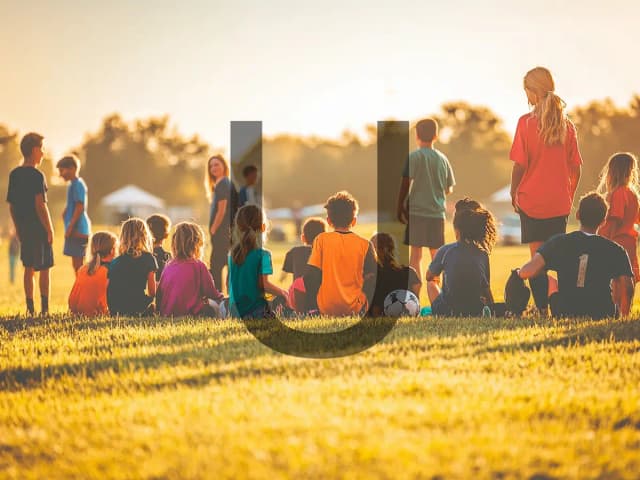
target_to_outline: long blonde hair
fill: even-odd
[[[90,276],[94,275],[100,266],[103,259],[109,256],[113,253],[118,240],[116,235],[110,232],[105,231],[101,231],[96,233],[92,236],[91,243],[91,253],[92,257],[88,265],[88,273]]]
[[[614,190],[625,185],[637,194],[639,193],[639,178],[636,158],[633,154],[626,152],[618,152],[610,157],[606,165],[603,169],[601,173],[598,191],[609,199]]]
[[[230,176],[230,169],[229,164],[222,154],[217,154],[210,157],[206,164],[205,179],[204,183],[207,197],[210,201],[213,196],[217,179],[211,173],[211,165],[212,161],[216,160],[222,163],[224,168],[223,176]]]
[[[119,252],[121,255],[128,254],[135,258],[140,257],[144,252],[151,253],[153,249],[153,243],[151,234],[148,226],[146,222],[139,218],[130,218],[122,224],[121,230]]]
[[[262,228],[265,222],[265,218],[261,209],[254,205],[245,205],[238,210],[233,231],[233,243],[231,249],[231,255],[233,262],[237,265],[242,265],[250,251],[258,247],[261,238]]]
[[[172,239],[172,253],[174,258],[179,260],[202,259],[204,247],[204,234],[200,226],[192,222],[181,222],[176,227]]]
[[[544,143],[549,146],[565,143],[569,120],[565,112],[566,103],[555,93],[555,85],[551,72],[547,69],[543,67],[537,67],[527,72],[524,78],[524,87],[526,91],[532,94],[535,99],[534,106],[534,113],[539,120],[539,129],[540,135]]]

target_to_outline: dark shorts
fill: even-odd
[[[443,246],[445,241],[444,234],[445,220],[442,218],[433,218],[410,215],[408,223],[405,229],[404,244],[417,247],[425,247],[433,249],[437,249]]]
[[[77,258],[84,258],[86,254],[88,242],[88,238],[84,238],[68,237],[70,238],[65,238],[64,249],[63,251],[64,255]]]
[[[534,242],[545,242],[555,235],[566,233],[568,216],[555,217],[547,219],[535,219],[530,217],[523,212],[520,212],[521,230],[521,243],[526,244]]]
[[[21,232],[20,238],[21,248],[20,258],[25,268],[32,268],[36,271],[42,271],[53,267],[54,261],[52,245],[48,243],[47,236],[44,230],[40,231],[31,231],[25,232]]]
[[[560,292],[556,292],[549,297],[549,305],[551,310],[552,316],[556,318],[569,317],[585,317],[594,319],[615,318],[619,318],[619,312],[616,306],[612,304],[608,305],[598,305],[588,306],[583,303],[579,304],[563,296]]]
[[[451,307],[447,303],[442,294],[441,294],[431,303],[432,316],[442,316],[449,317],[453,316],[453,311]]]

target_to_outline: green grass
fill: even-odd
[[[401,319],[385,341],[360,354],[337,359],[313,360],[281,355],[260,344],[237,320],[72,318],[59,312],[50,319],[27,320],[12,316],[23,309],[20,287],[3,287],[0,292],[0,452],[0,478],[269,478],[637,478],[640,471],[640,320],[609,321],[517,319]],[[498,249],[492,259],[496,292],[509,267],[526,256],[526,249]],[[72,277],[65,258],[54,271],[53,307],[62,313]],[[291,323],[303,330],[338,329],[350,320],[318,319]],[[278,266],[286,249],[272,245]],[[1,259],[0,274],[4,279],[6,264]]]

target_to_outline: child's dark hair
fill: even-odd
[[[170,219],[166,216],[161,214],[154,214],[146,219],[149,229],[153,237],[155,243],[157,243],[168,238],[171,223]]]
[[[306,220],[302,228],[302,232],[305,238],[307,244],[311,245],[317,236],[321,233],[325,232],[327,227],[326,222],[322,219],[317,217],[313,217]]]
[[[261,233],[264,222],[264,218],[262,210],[258,207],[254,205],[245,205],[239,209],[236,215],[233,231],[233,242],[230,253],[233,261],[236,265],[242,265],[250,251],[254,249],[258,246],[259,236]]]
[[[80,161],[77,156],[72,154],[65,156],[58,161],[55,168],[76,168],[76,170],[80,170]]]
[[[578,212],[578,216],[581,224],[586,227],[591,229],[595,229],[600,226],[605,219],[608,211],[608,206],[603,196],[596,192],[591,192],[582,197],[579,204]]]
[[[417,122],[416,127],[416,134],[419,139],[424,142],[432,142],[438,133],[438,125],[435,119],[431,118],[426,118]]]
[[[254,165],[248,165],[243,168],[242,173],[244,178],[247,178],[250,174],[259,172],[258,171],[258,168]]]
[[[456,202],[455,207],[456,212],[460,210],[467,209],[471,209],[471,210],[483,208],[483,207],[479,202],[468,197],[466,197]]]
[[[394,237],[392,235],[385,233],[378,233],[373,235],[370,241],[373,245],[376,253],[376,260],[381,267],[390,267],[393,269],[398,270],[402,268],[396,257],[396,246]]]
[[[483,208],[463,208],[456,211],[454,218],[454,227],[460,234],[460,240],[474,245],[481,250],[490,254],[497,241],[497,228],[494,216],[487,210]]]
[[[43,136],[39,134],[34,132],[30,132],[25,135],[22,139],[20,145],[20,149],[22,154],[25,159],[30,157],[33,149],[34,148],[42,145],[42,142],[44,138]]]
[[[328,199],[324,207],[327,211],[328,218],[334,227],[339,228],[346,228],[350,227],[354,219],[358,215],[359,206],[357,201],[348,191],[339,191]]]

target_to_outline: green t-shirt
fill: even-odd
[[[445,218],[445,202],[447,190],[456,184],[451,166],[446,156],[440,151],[428,147],[424,147],[410,153],[405,165],[402,176],[413,180],[408,200],[409,215],[433,218]]]
[[[258,283],[260,275],[269,275],[273,273],[271,254],[268,250],[257,248],[249,252],[242,265],[238,265],[234,263],[231,256],[228,257],[229,277],[229,303],[231,311],[234,316],[242,317],[268,304],[263,293],[259,288]]]

